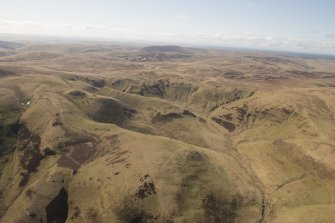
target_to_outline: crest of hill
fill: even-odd
[[[151,52],[185,52],[185,49],[179,46],[171,45],[167,45],[165,46],[150,46],[142,48],[142,51]]]

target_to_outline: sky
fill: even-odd
[[[200,45],[296,51],[335,54],[335,0],[329,0],[0,0],[0,33],[41,35],[48,36],[76,37],[118,40],[132,40],[161,41],[173,43],[202,44]]]

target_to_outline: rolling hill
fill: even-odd
[[[0,221],[6,223],[55,222],[59,223],[104,222],[136,223],[147,222],[181,223],[188,222],[224,223],[231,222],[335,222],[335,62],[326,58],[307,59],[264,52],[250,52],[184,48],[176,46],[150,46],[143,48],[132,46],[84,44],[55,44],[46,48],[43,44],[33,43],[0,58]]]

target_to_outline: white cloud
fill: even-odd
[[[249,8],[255,8],[256,4],[253,2],[248,2],[246,6]]]
[[[326,38],[333,39],[335,39],[335,33],[328,33],[326,36]]]
[[[221,40],[229,42],[238,44],[239,43],[245,45],[266,47],[278,49],[303,50],[308,51],[319,51],[335,53],[335,42],[326,42],[310,40],[306,40],[290,38],[282,38],[267,36],[258,35],[250,33],[245,33],[240,35],[234,35],[222,36]]]
[[[180,20],[188,21],[192,20],[192,16],[191,18],[189,15],[183,14],[181,14],[176,17]]]
[[[28,20],[20,20],[22,21],[16,20],[10,20],[2,18],[0,18],[0,25],[13,26],[22,26],[39,27],[48,27],[49,25],[40,22]]]
[[[322,52],[335,53],[335,42],[323,41],[318,41],[289,38],[280,38],[276,37],[259,35],[248,32],[240,34],[230,34],[230,35],[222,33],[198,33],[186,35],[176,34],[178,33],[169,34],[170,37],[175,37],[175,40],[183,40],[191,39],[197,42],[213,44],[227,46],[239,47],[258,48],[262,48],[282,50],[294,50],[301,51],[318,52]]]
[[[309,33],[312,34],[317,34],[318,32],[318,30],[310,30]]]
[[[122,37],[128,35],[133,35],[138,34],[134,28],[130,28],[110,27],[103,24],[97,25],[86,24],[84,25],[62,24],[53,24],[45,23],[37,21],[25,20],[13,20],[2,18],[0,16],[0,32],[7,33],[35,34],[52,35],[77,36],[102,37]]]
[[[273,36],[258,35],[254,33],[248,32],[237,34],[226,34],[221,32],[205,33],[177,33],[171,32],[159,33],[154,31],[150,33],[142,31],[138,31],[134,28],[113,27],[102,24],[98,25],[86,24],[81,25],[65,24],[49,24],[41,22],[28,20],[13,20],[5,19],[0,17],[0,32],[6,33],[37,34],[67,36],[77,36],[117,38],[121,38],[155,40],[195,43],[240,47],[267,48],[273,49],[324,52],[335,53],[335,33],[328,33],[326,41],[314,41],[309,38],[299,39],[273,37]],[[192,19],[188,16],[183,14],[178,16],[179,19],[186,20]]]

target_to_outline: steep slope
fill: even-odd
[[[252,96],[255,91],[250,88],[242,88],[230,86],[223,86],[214,82],[210,81],[203,82],[196,85],[193,85],[189,83],[181,82],[171,82],[167,79],[162,79],[148,83],[141,84],[133,80],[123,79],[125,80],[120,79],[113,82],[111,86],[113,88],[125,92],[137,94],[147,97],[157,97],[185,106],[189,107],[199,112],[204,113],[210,112],[223,105],[234,101]]]
[[[130,106],[131,106],[132,110],[136,110],[136,113],[125,128],[135,131],[157,135],[164,136],[175,139],[198,146],[222,151],[226,149],[224,146],[226,141],[227,131],[221,128],[212,121],[200,114],[196,113],[189,109],[155,97],[145,97],[118,91],[108,88],[104,88],[97,92],[97,93],[112,97],[125,103]],[[195,129],[199,131],[192,131]]]
[[[334,188],[335,167],[332,162],[335,158],[333,152],[335,147],[334,122],[334,109],[333,90],[305,89],[297,89],[293,90],[285,90],[274,93],[257,93],[255,97],[221,107],[212,114],[212,119],[228,129],[227,123],[234,127],[231,131],[232,145],[238,154],[247,161],[262,185],[267,202],[268,207],[266,219],[271,222],[316,222],[321,213],[327,213],[321,219],[329,223],[334,216],[331,212]],[[312,205],[318,208],[310,212]]]
[[[1,181],[7,183],[1,187],[5,197],[2,203],[7,210],[2,219],[5,223],[17,220],[24,222],[39,220],[49,222],[53,219],[59,222],[79,222],[88,221],[115,222],[166,221],[173,218],[175,222],[205,221],[212,218],[214,222],[226,215],[230,218],[223,221],[239,219],[244,222],[253,218],[256,222],[260,215],[260,196],[257,188],[252,187],[251,179],[244,172],[235,160],[222,153],[214,152],[177,141],[162,137],[148,136],[122,129],[113,124],[98,123],[91,120],[75,105],[59,94],[41,91],[33,96],[28,109],[24,112],[20,121],[25,127],[20,127],[17,149],[12,155]],[[50,210],[58,204],[59,209],[55,210],[58,215]],[[242,213],[249,214],[247,220]]]

